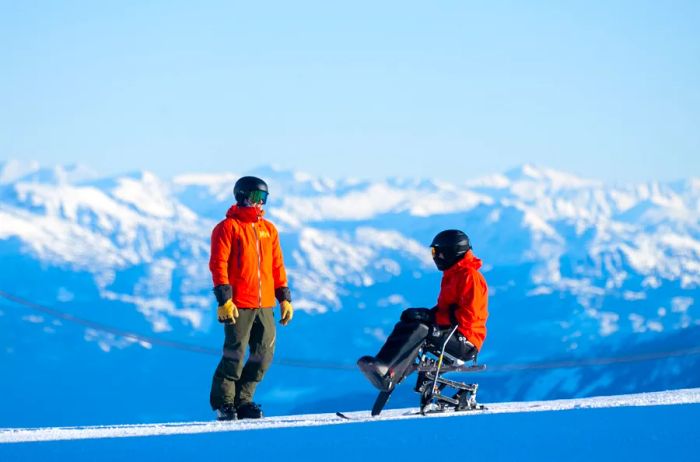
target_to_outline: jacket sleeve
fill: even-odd
[[[288,283],[284,264],[282,252],[279,240],[279,234],[275,227],[271,224],[272,238],[273,236],[272,247],[272,271],[274,283],[274,288],[277,289],[281,287],[288,287]]]
[[[230,220],[223,220],[213,229],[211,240],[211,252],[209,266],[212,275],[213,283],[214,287],[225,284],[230,284],[228,274],[228,263],[231,251],[232,228],[228,221]]]

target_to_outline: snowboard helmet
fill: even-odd
[[[466,253],[472,248],[468,236],[463,232],[459,230],[446,230],[437,234],[434,238],[430,246],[432,250],[433,260],[440,271],[445,271],[463,258]]]
[[[247,198],[251,203],[257,203],[261,201],[265,205],[269,191],[266,182],[259,178],[251,176],[245,176],[236,181],[234,186],[233,193],[238,206],[244,206]]]

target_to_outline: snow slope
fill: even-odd
[[[246,420],[231,422],[203,422],[102,426],[68,427],[23,429],[0,429],[0,443],[20,443],[65,440],[156,436],[218,432],[225,432],[357,423],[434,418],[438,419],[471,417],[479,415],[532,412],[559,411],[583,409],[608,408],[630,406],[649,406],[691,404],[700,404],[700,388],[661,392],[561,400],[501,403],[488,404],[485,410],[458,413],[448,412],[440,414],[416,415],[418,408],[393,409],[384,411],[380,416],[372,417],[367,411],[345,413],[351,420],[341,418],[334,414],[313,414],[289,416],[269,417],[259,420]]]
[[[374,419],[362,414],[355,414],[360,420],[347,421],[330,414],[273,417],[253,422],[247,421],[227,423],[208,422],[89,427],[0,430],[0,459],[5,462],[25,460],[132,460],[137,461],[164,458],[170,461],[223,459],[318,461],[335,460],[443,460],[448,459],[511,460],[636,460],[694,460],[700,438],[695,423],[700,415],[700,388],[654,393],[556,401],[491,404],[488,411],[426,416],[405,416],[405,410],[394,410]]]

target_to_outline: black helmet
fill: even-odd
[[[245,200],[249,198],[250,194],[257,191],[261,193],[254,202],[261,200],[264,205],[265,203],[269,192],[266,182],[259,178],[251,176],[245,176],[236,181],[234,186],[233,193],[238,205],[244,205]]]
[[[437,234],[434,238],[430,246],[432,249],[433,259],[437,267],[440,271],[444,271],[452,266],[464,257],[465,254],[472,248],[468,236],[463,232],[459,230],[446,230]]]

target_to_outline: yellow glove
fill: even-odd
[[[281,317],[280,324],[285,326],[292,320],[294,311],[292,304],[289,301],[285,300],[280,303],[281,313]]]
[[[218,320],[219,322],[229,324],[235,324],[235,320],[239,315],[238,310],[235,304],[229,299],[222,305],[218,306],[217,312]]]

